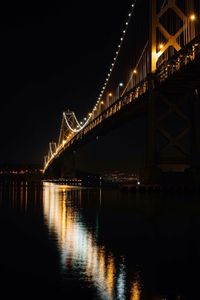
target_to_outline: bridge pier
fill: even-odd
[[[200,181],[200,89],[195,89],[194,93],[193,110],[192,129],[192,145],[191,149],[192,153],[192,161],[190,171],[192,177],[195,184],[198,185]]]
[[[168,85],[155,87],[155,80],[151,80],[151,87],[148,97],[148,101],[146,113],[147,122],[146,151],[146,164],[145,168],[141,173],[141,182],[146,185],[153,184],[163,185],[168,184],[200,185],[200,107],[199,90],[195,89],[185,88],[180,81],[179,85],[169,87]]]

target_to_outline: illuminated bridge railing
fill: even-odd
[[[180,70],[181,68],[186,66],[189,63],[195,60],[200,54],[200,36],[198,36],[186,46],[183,48],[169,60],[163,63],[158,69],[156,73],[157,74],[157,78],[159,82],[162,82],[166,80],[170,77],[176,72]]]

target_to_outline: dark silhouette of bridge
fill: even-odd
[[[149,0],[150,20],[149,38],[138,56],[137,60],[125,84],[117,83],[115,93],[110,91],[109,83],[114,73],[118,58],[125,39],[130,21],[134,16],[134,10],[137,5],[137,1],[132,5],[121,41],[106,79],[95,105],[82,122],[78,121],[74,112],[68,110],[63,112],[62,121],[58,143],[50,142],[48,155],[45,156],[44,173],[46,177],[60,177],[64,172],[66,176],[74,169],[74,152],[82,146],[87,143],[128,121],[133,119],[138,115],[145,114],[147,120],[146,163],[145,168],[141,174],[141,182],[148,184],[154,184],[159,182],[162,174],[172,174],[171,178],[183,177],[198,185],[200,181],[200,80],[200,42],[199,27],[200,5],[199,1]]]

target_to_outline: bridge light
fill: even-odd
[[[112,93],[109,93],[109,97],[112,97]]]
[[[162,43],[160,43],[158,48],[160,49],[158,50],[162,50],[164,46],[164,44]]]
[[[190,16],[190,20],[193,21],[197,20],[196,19],[196,15],[195,14],[191,14]]]
[[[104,103],[104,101],[101,101],[101,105],[105,104]]]
[[[122,87],[123,85],[122,81],[120,84],[119,82],[119,86]]]
[[[133,72],[135,74],[137,74],[137,70],[135,68]]]

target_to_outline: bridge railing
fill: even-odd
[[[168,61],[163,62],[163,63],[158,69],[156,73],[157,81],[162,82],[166,80],[176,72],[178,71],[192,61],[199,55],[200,55],[200,36],[197,36],[196,38],[191,41],[188,45],[183,48],[177,53]]]

